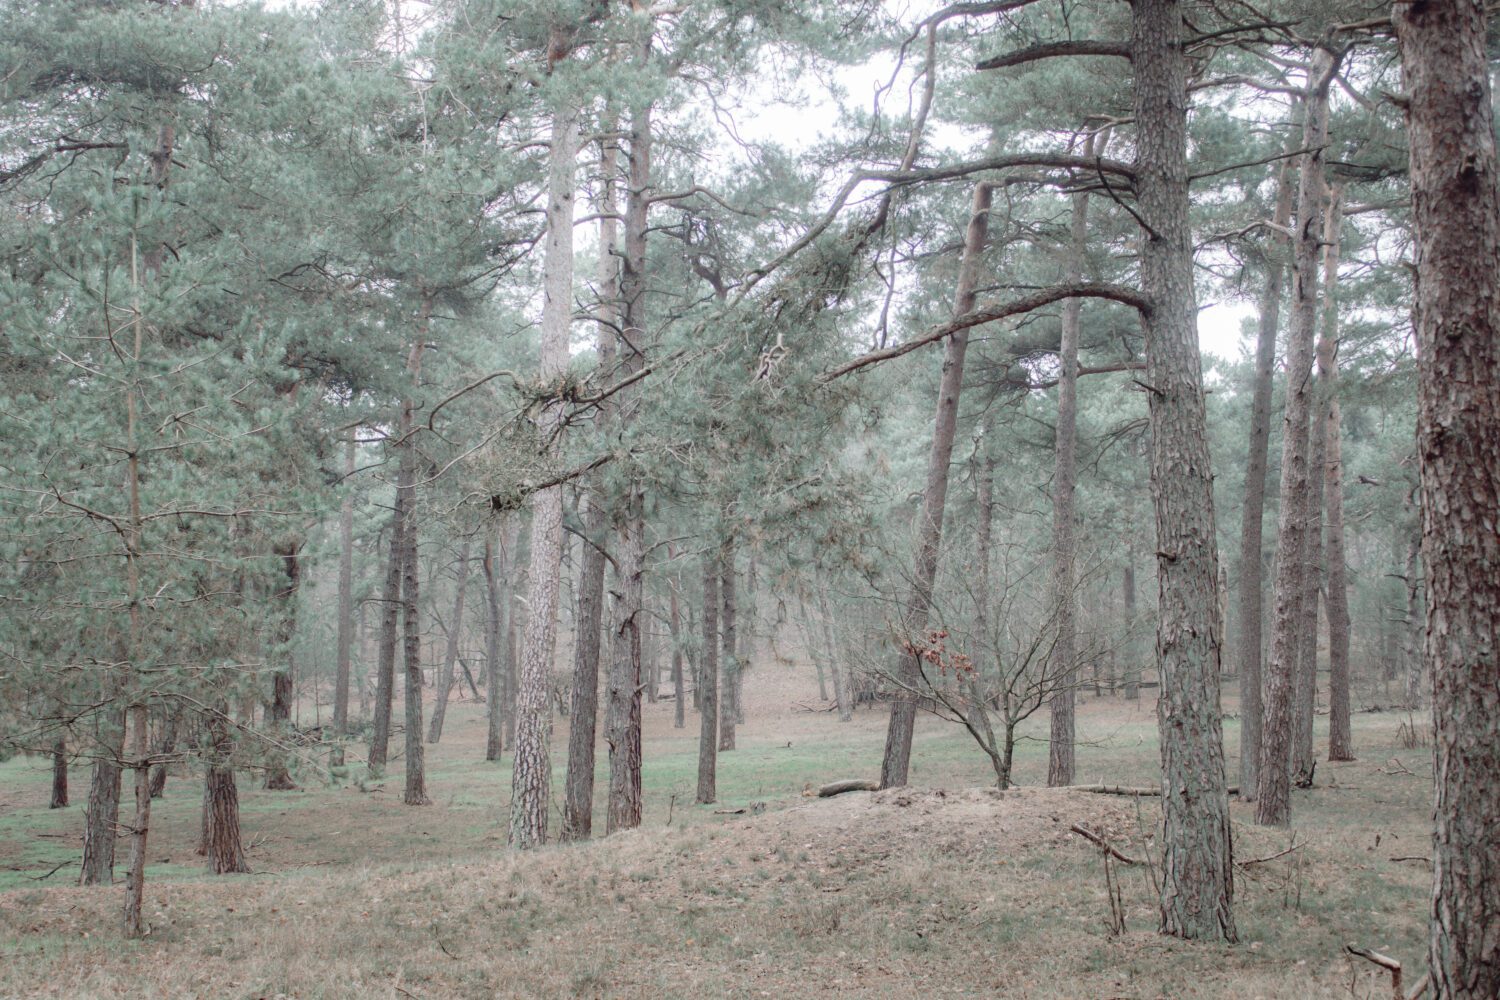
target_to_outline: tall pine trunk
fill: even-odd
[[[719,586],[720,573],[717,553],[705,553],[703,560],[703,625],[701,663],[698,685],[700,712],[700,730],[696,802],[704,805],[716,802],[716,778],[719,706],[718,690],[719,686],[718,667],[719,636],[718,615],[720,603]]]
[[[352,432],[345,452],[345,492],[340,511],[340,555],[337,602],[338,615],[336,649],[335,687],[333,711],[333,728],[341,736],[347,733],[350,692],[350,680],[354,634],[353,607],[353,527],[354,499],[349,480],[355,471],[356,445]]]
[[[718,748],[720,752],[736,750],[737,693],[736,684],[739,672],[739,665],[737,645],[737,621],[735,553],[734,541],[730,538],[721,549],[721,575],[720,594],[722,609],[720,623],[722,642],[721,667],[722,674]]]
[[[1324,238],[1324,310],[1322,332],[1317,353],[1318,377],[1324,392],[1325,454],[1322,483],[1326,525],[1325,555],[1326,567],[1325,605],[1327,614],[1329,645],[1329,761],[1354,760],[1351,732],[1350,651],[1350,629],[1343,510],[1342,434],[1338,368],[1339,326],[1337,291],[1342,219],[1342,186],[1336,185],[1331,189]]]
[[[917,689],[921,682],[918,651],[925,638],[941,546],[944,513],[969,334],[962,329],[947,338],[932,435],[926,482],[918,518],[909,594],[902,616],[900,639],[907,644],[896,653],[895,677],[901,688],[891,708],[880,781],[883,788],[907,784],[917,709]],[[981,257],[987,237],[992,193],[988,184],[980,183],[974,189],[952,315],[961,316],[974,310]]]
[[[207,726],[209,753],[205,782],[200,853],[206,854],[209,871],[216,874],[242,873],[250,870],[244,854],[240,827],[237,788],[231,761],[233,746],[224,705],[209,715]]]
[[[405,524],[400,503],[396,502],[390,522],[390,543],[381,606],[381,626],[377,660],[377,675],[372,735],[368,756],[370,770],[376,774],[383,769],[388,760],[394,688],[394,670],[396,657],[400,611],[401,571],[405,548]]]
[[[1315,768],[1314,733],[1317,699],[1317,660],[1324,551],[1322,530],[1324,470],[1326,451],[1324,411],[1324,386],[1321,379],[1314,379],[1309,423],[1308,492],[1304,514],[1305,528],[1302,551],[1300,621],[1296,628],[1296,652],[1293,694],[1293,738],[1291,772],[1297,787],[1309,787],[1312,782]]]
[[[1221,649],[1216,602],[1218,572],[1210,463],[1197,329],[1189,206],[1186,115],[1188,104],[1181,4],[1175,0],[1135,0],[1130,51],[1135,72],[1136,182],[1138,212],[1150,228],[1141,238],[1141,285],[1152,307],[1144,316],[1152,448],[1151,472],[1155,504],[1159,605],[1157,651],[1161,680],[1159,715],[1164,826],[1159,928],[1163,933],[1193,939],[1234,941],[1232,839],[1227,802],[1219,692]]]
[[[1265,256],[1265,283],[1258,309],[1257,339],[1240,540],[1238,628],[1236,638],[1241,724],[1240,747],[1240,798],[1245,801],[1254,801],[1262,733],[1263,559],[1264,519],[1271,415],[1278,330],[1285,279],[1285,247],[1277,229],[1270,230],[1270,247]],[[1283,230],[1290,228],[1293,193],[1290,160],[1283,160],[1278,168],[1273,224]]]
[[[551,782],[551,670],[555,644],[563,541],[563,487],[559,485],[537,491],[532,498],[528,613],[515,712],[516,728],[509,840],[517,848],[529,848],[546,843]],[[573,287],[573,227],[576,160],[579,147],[577,111],[561,106],[554,111],[549,160],[547,231],[545,239],[540,374],[544,381],[560,380],[567,370]],[[548,399],[538,420],[541,439],[553,450],[552,439],[561,432],[564,413],[561,399]]]
[[[403,552],[401,560],[405,730],[405,776],[403,802],[408,805],[425,805],[431,803],[425,791],[425,758],[422,740],[423,684],[421,653],[418,546],[419,536],[416,509],[417,456],[414,438],[415,428],[413,400],[409,397],[403,401],[400,426],[402,437],[396,501],[405,527]],[[408,362],[408,369],[414,388],[419,377],[432,301],[429,295],[423,297],[417,333]]]
[[[1323,152],[1328,130],[1328,89],[1337,64],[1334,55],[1324,48],[1315,49],[1304,97],[1303,147],[1308,150],[1301,157],[1294,248],[1293,284],[1289,324],[1278,533],[1271,649],[1262,684],[1263,719],[1261,750],[1257,766],[1256,821],[1264,825],[1286,825],[1290,818],[1290,769],[1294,738],[1293,717],[1299,627],[1303,622],[1311,482],[1309,466],[1310,428],[1313,399],[1312,372],[1316,324],[1321,211],[1325,188]]]
[[[1421,464],[1422,556],[1428,595],[1425,659],[1432,682],[1436,792],[1429,964],[1436,1000],[1478,1000],[1500,996],[1500,839],[1493,828],[1500,811],[1500,584],[1500,460],[1500,165],[1496,156],[1484,6],[1477,0],[1429,0],[1392,9],[1410,102],[1406,106],[1417,269],[1418,446]]]

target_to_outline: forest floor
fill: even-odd
[[[47,810],[50,768],[41,758],[0,763],[0,997],[183,997],[292,998],[912,996],[1297,998],[1389,996],[1384,973],[1342,952],[1349,941],[1422,965],[1429,881],[1430,751],[1402,748],[1400,714],[1364,713],[1354,720],[1358,762],[1319,765],[1315,789],[1295,792],[1292,830],[1256,828],[1250,806],[1235,803],[1237,945],[1191,944],[1157,936],[1151,868],[1114,863],[1127,927],[1114,935],[1100,851],[1069,829],[1083,823],[1135,858],[1150,857],[1160,801],[1043,788],[1047,747],[1038,740],[1021,744],[1014,792],[995,792],[986,761],[958,729],[928,718],[919,727],[911,788],[816,799],[805,792],[829,780],[878,774],[886,711],[860,711],[850,724],[802,707],[818,704],[810,671],[764,665],[747,679],[747,717],[734,752],[720,755],[718,804],[694,806],[697,729],[673,730],[671,701],[646,706],[644,827],[591,842],[519,854],[505,848],[510,762],[483,763],[483,705],[455,703],[441,744],[428,748],[430,807],[401,805],[399,761],[384,785],[332,785],[305,774],[300,792],[265,792],[241,777],[242,822],[254,874],[213,878],[193,853],[199,817],[199,785],[174,778],[154,812],[145,910],[153,932],[141,943],[120,939],[122,889],[74,888],[83,809]],[[1154,785],[1159,764],[1152,702],[1084,696],[1079,713],[1079,781]],[[567,732],[559,721],[554,786],[560,798]],[[86,799],[86,771],[74,773],[74,802]]]

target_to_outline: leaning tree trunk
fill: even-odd
[[[455,667],[459,658],[459,644],[462,627],[469,568],[470,539],[466,537],[462,543],[458,563],[458,574],[452,618],[448,626],[443,664],[438,681],[438,691],[429,728],[428,742],[436,744],[440,740],[445,720],[447,706],[455,679]]]
[[[722,609],[720,624],[722,639],[721,667],[722,673],[722,691],[719,703],[719,752],[736,750],[736,720],[738,715],[736,685],[739,669],[737,642],[737,620],[735,554],[734,542],[731,538],[721,549],[721,579],[720,594]]]
[[[1337,63],[1331,52],[1319,47],[1314,53],[1304,100],[1303,154],[1301,159],[1294,253],[1293,285],[1289,324],[1278,535],[1271,651],[1262,682],[1263,728],[1258,770],[1256,821],[1263,825],[1285,826],[1290,820],[1290,769],[1293,740],[1294,679],[1298,648],[1298,627],[1302,620],[1310,495],[1309,455],[1314,337],[1316,327],[1319,249],[1322,228],[1319,222],[1325,186],[1323,160],[1328,128],[1328,88]]]
[[[546,843],[551,782],[550,740],[553,723],[550,708],[551,667],[555,644],[563,541],[563,486],[557,485],[537,491],[532,497],[529,586],[530,598],[516,708],[516,729],[509,842],[522,850]],[[577,111],[561,107],[554,112],[549,162],[549,188],[544,258],[540,374],[545,383],[561,379],[567,371],[573,284],[573,214],[576,161],[579,147]],[[561,398],[548,398],[541,412],[538,429],[550,455],[563,428],[564,412]]]
[[[95,759],[93,765],[85,821],[81,885],[112,884],[122,773],[119,761],[123,753],[124,715],[122,708],[108,707],[103,710]]]
[[[1329,761],[1353,761],[1350,710],[1350,622],[1344,532],[1341,427],[1338,370],[1339,331],[1338,326],[1337,281],[1342,218],[1341,185],[1331,188],[1324,238],[1324,310],[1322,331],[1317,351],[1318,379],[1323,388],[1324,457],[1322,486],[1326,525],[1325,553],[1326,571],[1325,605],[1328,622],[1329,650]]]
[[[1271,412],[1280,310],[1284,284],[1285,256],[1278,229],[1270,230],[1271,247],[1265,256],[1265,283],[1259,305],[1258,328],[1239,555],[1239,616],[1236,640],[1240,701],[1240,798],[1247,802],[1255,799],[1262,728],[1263,531]],[[1279,165],[1273,222],[1281,231],[1290,228],[1293,190],[1288,159]]]
[[[377,676],[372,734],[368,757],[371,772],[380,772],[387,763],[394,688],[394,677],[400,610],[401,570],[405,547],[404,533],[406,528],[400,504],[396,503],[391,519],[391,538],[382,598],[381,627],[377,661]]]
[[[352,433],[346,445],[344,495],[340,512],[340,555],[337,602],[338,611],[333,726],[336,733],[341,736],[347,733],[352,649],[354,640],[353,601],[353,525],[354,499],[349,480],[355,470],[355,439]]]
[[[1073,785],[1075,766],[1075,709],[1077,678],[1077,658],[1074,532],[1077,434],[1077,389],[1082,299],[1065,299],[1062,307],[1053,493],[1053,591],[1055,639],[1051,655],[1056,686],[1050,696],[1049,786]],[[1089,194],[1079,193],[1072,195],[1069,258],[1065,279],[1073,284],[1081,281],[1087,235]],[[1084,155],[1096,156],[1096,139],[1092,133],[1086,141]]]
[[[1484,5],[1477,0],[1429,0],[1392,8],[1409,100],[1406,108],[1417,266],[1418,447],[1421,461],[1422,557],[1428,594],[1425,652],[1433,693],[1436,795],[1429,961],[1434,996],[1440,1000],[1476,1000],[1500,996],[1500,840],[1493,825],[1500,810],[1500,581],[1494,572],[1500,564],[1500,229],[1500,185],[1488,72]]]
[[[1181,938],[1234,940],[1232,841],[1225,781],[1219,687],[1221,648],[1216,602],[1218,562],[1216,550],[1211,473],[1196,319],[1186,148],[1188,104],[1181,4],[1176,0],[1135,0],[1131,46],[1135,85],[1137,209],[1149,229],[1141,238],[1140,281],[1152,308],[1143,316],[1147,357],[1159,592],[1157,651],[1161,680],[1159,714],[1164,824],[1159,930]]]
[[[704,805],[716,801],[717,730],[719,713],[718,702],[718,664],[719,636],[718,615],[720,602],[719,587],[719,561],[716,554],[705,554],[703,580],[703,624],[701,666],[697,685],[700,708],[700,732],[696,802]]]
[[[917,689],[921,679],[918,655],[926,631],[940,551],[944,513],[969,331],[961,329],[947,338],[933,430],[925,488],[918,520],[910,594],[903,612],[899,640],[904,644],[896,653],[895,676],[900,689],[892,705],[882,764],[881,787],[903,786],[907,783],[917,709]],[[986,242],[992,194],[989,184],[979,183],[974,189],[958,280],[953,314],[960,317],[974,310],[976,301],[980,259]]]

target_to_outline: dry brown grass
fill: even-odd
[[[1320,786],[1295,800],[1297,851],[1239,871],[1237,946],[1188,944],[1156,936],[1149,876],[1144,867],[1120,868],[1128,931],[1113,937],[1098,850],[1068,830],[1077,821],[1104,832],[1128,854],[1146,856],[1158,806],[1109,796],[1031,788],[1001,794],[982,788],[987,765],[953,732],[928,719],[919,736],[917,788],[818,800],[801,796],[804,783],[871,773],[878,765],[884,715],[864,713],[848,726],[792,707],[808,700],[810,678],[763,669],[738,751],[723,758],[723,809],[765,801],[765,812],[725,816],[690,804],[694,735],[671,729],[669,703],[647,713],[647,826],[589,844],[516,855],[502,844],[510,771],[482,763],[480,708],[456,705],[444,743],[429,750],[435,806],[410,810],[392,793],[317,786],[295,793],[246,792],[245,831],[256,876],[202,876],[190,851],[197,787],[175,782],[153,830],[153,868],[146,901],[153,934],[141,944],[118,939],[119,890],[86,890],[33,880],[73,848],[81,810],[47,811],[44,762],[12,762],[0,768],[0,867],[21,868],[0,898],[0,997],[320,997],[661,996],[1347,997],[1367,995],[1373,976],[1340,954],[1346,939],[1412,960],[1420,954],[1428,875],[1426,865],[1389,858],[1426,854],[1428,761],[1397,746],[1394,716],[1360,716],[1355,729],[1363,761],[1319,768]],[[1084,704],[1079,729],[1098,745],[1081,750],[1081,778],[1133,783],[1149,779],[1156,755],[1150,707],[1106,699]],[[1243,860],[1286,849],[1289,832],[1262,830],[1236,805],[1237,853]],[[1045,749],[1035,743],[1021,760],[1020,779],[1031,784],[1043,773]],[[1385,765],[1398,754],[1411,773]]]

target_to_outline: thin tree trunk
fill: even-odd
[[[458,573],[452,617],[446,630],[447,634],[443,663],[438,681],[437,697],[429,727],[428,742],[439,743],[444,725],[447,706],[455,679],[455,666],[459,657],[459,643],[462,630],[466,591],[469,572],[470,539],[466,537],[462,543],[458,561]]]
[[[543,488],[532,496],[529,586],[530,597],[516,710],[516,730],[509,842],[522,850],[546,844],[551,782],[550,742],[552,727],[550,677],[555,643],[563,541],[563,486]],[[544,262],[540,373],[543,380],[560,379],[567,370],[573,287],[573,227],[576,160],[579,147],[577,112],[571,108],[558,108],[552,124]],[[537,421],[543,440],[550,441],[562,431],[564,414],[561,399],[549,399]]]
[[[719,635],[718,618],[720,602],[719,587],[719,559],[716,553],[704,555],[703,590],[703,624],[701,665],[698,685],[700,708],[700,733],[696,803],[709,804],[716,801],[716,772],[718,737],[718,665]]]
[[[386,575],[382,597],[381,626],[377,663],[377,680],[372,737],[368,757],[371,773],[379,773],[388,761],[390,726],[392,715],[395,665],[401,604],[401,569],[405,548],[404,533],[406,528],[399,501],[394,508],[390,524],[391,536]]]
[[[409,395],[402,403],[401,422],[401,456],[398,471],[397,502],[405,529],[403,533],[404,547],[402,558],[402,604],[405,729],[405,776],[403,802],[408,805],[425,805],[431,802],[425,790],[425,753],[422,740],[423,693],[418,556],[419,528],[416,517],[416,495],[417,457],[414,440],[415,426],[413,401]],[[419,377],[432,301],[431,296],[423,296],[417,336],[413,343],[407,367],[414,388]]]
[[[294,696],[294,664],[293,645],[296,630],[298,594],[300,589],[301,567],[298,555],[299,542],[288,541],[275,546],[274,552],[282,560],[285,586],[271,597],[276,610],[277,622],[273,655],[282,665],[272,672],[272,698],[268,708],[266,722],[279,739],[287,740],[291,727],[291,713]],[[269,790],[291,790],[297,787],[289,774],[283,755],[274,754],[266,772],[265,788]]]
[[[819,619],[827,653],[828,668],[832,675],[839,720],[844,723],[852,720],[852,704],[851,679],[847,676],[840,663],[839,652],[831,628],[831,619],[826,594],[826,587],[819,581],[815,581],[818,598]]]
[[[1124,613],[1130,637],[1128,641],[1126,658],[1127,662],[1124,683],[1126,700],[1139,700],[1140,666],[1138,660],[1138,645],[1135,640],[1134,634],[1137,623],[1136,587],[1134,563],[1134,546],[1128,546],[1126,550],[1126,561],[1122,576],[1122,594]]]
[[[624,501],[616,511],[617,581],[620,597],[616,605],[606,707],[605,739],[609,749],[610,773],[606,833],[639,826],[642,808],[641,759],[642,628],[645,620],[644,598],[645,520],[644,487],[637,472],[628,477]],[[647,232],[652,183],[652,106],[648,103],[631,108],[627,199],[623,222],[623,249],[620,289],[622,304],[620,335],[621,375],[628,378],[644,370],[647,347]],[[634,424],[642,404],[637,386],[616,395],[618,420],[622,432]],[[643,68],[650,59],[651,32],[644,32],[637,61]]]
[[[509,608],[510,571],[514,563],[513,554],[517,531],[514,514],[502,515],[498,528],[486,535],[483,567],[487,586],[486,678],[487,720],[486,761],[500,760],[504,745],[504,720],[511,715],[509,678],[513,659],[508,638],[511,615]]]
[[[1319,379],[1324,391],[1325,459],[1323,470],[1323,488],[1327,535],[1325,543],[1326,581],[1325,607],[1327,612],[1329,639],[1329,755],[1330,761],[1353,761],[1350,710],[1350,624],[1343,513],[1342,435],[1338,367],[1339,334],[1337,292],[1342,216],[1342,185],[1332,186],[1324,238],[1324,311],[1322,335],[1317,353]]]
[[[895,674],[901,688],[891,708],[881,774],[882,788],[907,784],[917,709],[916,687],[920,682],[920,668],[916,653],[925,637],[941,545],[942,527],[968,338],[968,330],[952,333],[946,345],[921,511],[919,515],[910,594],[904,609],[901,640],[907,645],[898,651]],[[987,237],[992,191],[987,183],[979,183],[974,190],[955,299],[954,314],[958,317],[974,310],[981,256]]]
[[[66,739],[60,737],[54,743],[52,751],[52,782],[50,804],[51,809],[65,808],[69,805],[68,796],[68,761]]]
[[[1317,697],[1317,658],[1323,559],[1322,508],[1325,454],[1324,387],[1320,380],[1314,380],[1309,419],[1308,497],[1306,502],[1301,577],[1303,591],[1296,634],[1296,656],[1294,672],[1293,711],[1294,724],[1291,771],[1298,788],[1311,784],[1315,766],[1314,731]]]
[[[674,693],[674,728],[680,729],[685,728],[685,701],[681,622],[679,599],[678,577],[674,577],[670,582],[669,607],[669,628],[672,645],[671,660],[671,676]],[[675,553],[669,553],[670,557],[675,558]]]
[[[996,648],[991,641],[990,604],[991,594],[994,505],[993,489],[995,464],[992,449],[990,420],[985,419],[978,444],[974,472],[976,495],[976,526],[977,584],[974,596],[975,606],[975,636],[971,653],[977,668],[981,685],[998,676],[1001,666],[995,659]],[[981,697],[980,711],[988,711]]]
[[[1294,737],[1293,713],[1299,626],[1303,621],[1310,484],[1309,461],[1313,355],[1316,326],[1320,223],[1325,184],[1323,158],[1328,129],[1328,88],[1337,63],[1331,52],[1319,47],[1314,53],[1304,99],[1303,147],[1310,150],[1301,157],[1289,333],[1273,625],[1270,657],[1262,682],[1263,726],[1258,772],[1256,821],[1263,825],[1285,826],[1290,820],[1290,768]]]
[[[1176,0],[1134,0],[1131,47],[1135,84],[1137,210],[1151,229],[1141,237],[1141,285],[1152,307],[1144,316],[1152,448],[1151,472],[1156,512],[1159,596],[1157,647],[1162,687],[1158,711],[1161,747],[1164,820],[1160,931],[1188,939],[1234,940],[1232,839],[1226,791],[1219,689],[1222,641],[1215,604],[1218,562],[1215,539],[1212,486],[1196,319],[1186,153],[1187,90],[1181,3]]]
[[[333,711],[333,727],[338,736],[348,733],[348,716],[350,693],[350,680],[354,634],[353,607],[353,527],[354,499],[349,480],[355,472],[356,444],[352,432],[345,453],[345,493],[340,512],[340,550],[335,688]]]
[[[1284,286],[1285,256],[1283,244],[1273,228],[1265,263],[1265,284],[1260,300],[1249,438],[1240,541],[1239,578],[1240,595],[1237,646],[1241,723],[1240,746],[1240,798],[1247,802],[1255,799],[1262,728],[1262,707],[1263,531],[1271,413],[1278,328]],[[1284,230],[1290,228],[1293,191],[1290,160],[1283,159],[1278,168],[1273,224]]]
[[[722,604],[720,623],[722,642],[721,664],[722,674],[718,750],[722,752],[736,750],[737,700],[735,686],[739,671],[737,643],[737,623],[735,549],[732,538],[721,549],[721,577],[720,596]]]
[[[1421,652],[1423,640],[1422,584],[1418,559],[1421,549],[1420,538],[1414,538],[1408,547],[1405,562],[1406,616],[1403,634],[1403,657],[1405,665],[1405,705],[1409,710],[1421,707],[1424,684],[1427,674],[1426,662]]]
[[[139,702],[130,706],[127,713],[131,733],[134,777],[135,809],[133,821],[128,829],[130,852],[125,895],[124,915],[125,935],[130,938],[144,937],[147,930],[142,912],[147,847],[151,812],[150,779],[151,759],[147,728],[148,711],[145,704]]]
[[[180,711],[172,711],[167,715],[157,747],[153,755],[156,760],[150,783],[150,794],[153,799],[162,797],[168,776],[169,760],[175,750],[180,722]]]
[[[1409,101],[1406,108],[1417,269],[1418,448],[1421,461],[1422,559],[1428,598],[1424,657],[1432,684],[1436,789],[1429,961],[1433,996],[1439,1000],[1478,1000],[1500,996],[1500,840],[1493,825],[1500,814],[1500,644],[1500,578],[1500,460],[1500,202],[1484,5],[1477,0],[1398,4],[1392,11]]]
[[[1049,699],[1050,714],[1049,787],[1074,784],[1075,756],[1075,705],[1077,680],[1075,608],[1074,536],[1077,430],[1077,388],[1082,299],[1073,298],[1062,303],[1057,416],[1053,489],[1053,595],[1056,634],[1051,654],[1053,665],[1051,672],[1061,682]],[[1089,194],[1079,193],[1072,195],[1069,258],[1065,280],[1075,284],[1083,278],[1083,257],[1087,236]],[[1084,156],[1095,156],[1096,138],[1091,134],[1085,143]]]

